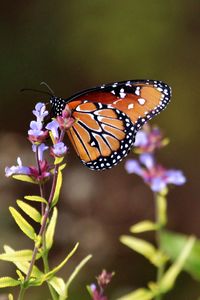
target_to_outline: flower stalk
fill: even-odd
[[[26,291],[30,286],[37,285],[41,285],[44,281],[48,285],[52,299],[57,300],[59,294],[62,299],[67,299],[67,294],[63,296],[64,290],[67,291],[71,281],[65,283],[60,277],[57,281],[55,274],[64,265],[77,249],[78,243],[64,260],[56,267],[50,271],[48,256],[50,250],[53,244],[53,239],[57,218],[57,210],[55,207],[59,198],[62,181],[62,169],[66,166],[61,164],[68,150],[67,146],[63,142],[66,130],[68,130],[74,121],[70,113],[68,108],[59,116],[55,120],[54,118],[44,127],[44,119],[48,114],[44,103],[38,103],[33,111],[36,120],[30,122],[30,128],[28,131],[28,139],[32,144],[32,150],[35,155],[35,166],[24,166],[19,156],[17,160],[18,165],[5,168],[6,176],[38,185],[40,196],[26,196],[24,200],[36,201],[41,203],[41,213],[35,208],[21,200],[17,200],[17,205],[36,222],[41,223],[38,235],[31,224],[14,208],[10,207],[11,213],[15,221],[20,228],[28,237],[34,241],[33,251],[30,250],[21,250],[26,252],[28,251],[28,256],[20,268],[17,263],[18,271],[19,280],[12,279],[10,284],[20,285],[18,300],[23,300]],[[53,168],[44,157],[44,153],[48,148],[50,156],[54,158],[54,163]],[[51,187],[48,198],[45,197],[45,183],[52,178]],[[44,271],[43,272],[35,265],[36,261],[40,257],[42,258]],[[76,271],[76,275],[79,269],[92,257],[88,256],[80,265]],[[51,217],[50,214],[53,207],[55,208]],[[59,289],[61,280],[63,289]],[[50,142],[52,143],[49,147],[45,144]],[[7,251],[16,252],[12,249],[6,250]],[[21,272],[25,273],[25,279]],[[18,263],[18,255],[16,260]],[[51,282],[55,278],[55,282]]]
[[[155,222],[148,220],[141,221],[131,227],[130,231],[135,234],[153,230],[155,232],[155,236],[157,247],[150,243],[142,239],[135,237],[123,235],[120,239],[123,244],[146,257],[157,269],[156,282],[150,282],[148,285],[148,289],[139,289],[124,297],[120,298],[120,300],[128,299],[131,294],[130,299],[136,299],[140,292],[144,292],[142,299],[149,299],[162,300],[165,293],[170,290],[174,283],[167,281],[171,277],[167,274],[175,274],[173,278],[174,282],[180,272],[182,267],[179,263],[175,263],[166,271],[166,263],[170,258],[164,248],[163,241],[164,230],[167,223],[167,203],[168,185],[175,185],[179,186],[185,183],[186,179],[182,171],[173,169],[168,169],[157,162],[155,155],[156,150],[160,149],[168,144],[169,140],[163,137],[163,135],[157,127],[151,129],[148,125],[143,127],[145,128],[137,133],[134,152],[138,155],[138,159],[128,159],[125,164],[126,171],[130,174],[134,173],[142,178],[144,183],[150,188],[154,195],[155,217]],[[186,249],[190,246],[186,245]]]
[[[161,193],[154,193],[155,211],[155,220],[157,225],[157,229],[155,232],[156,236],[157,248],[160,253],[163,253],[164,251],[162,247],[161,236],[162,238],[162,232],[165,226],[166,226],[167,220],[166,206],[167,206],[166,196],[166,192],[164,191]],[[165,261],[163,261],[157,268],[157,276],[156,281],[158,286],[161,281],[165,271]],[[162,300],[163,296],[163,294],[162,293],[158,293],[156,296],[155,300]]]
[[[49,197],[48,202],[44,210],[44,203],[42,203],[43,207],[42,212],[42,222],[40,230],[38,236],[42,238],[42,250],[44,254],[43,253],[44,260],[43,258],[45,270],[47,272],[49,271],[48,260],[48,253],[46,252],[46,248],[45,233],[47,222],[51,208],[52,201],[54,197],[57,182],[58,176],[59,164],[56,164],[54,168],[53,174],[53,180],[51,190]],[[25,284],[30,278],[34,264],[35,264],[36,256],[38,252],[41,245],[36,241],[35,244],[33,251],[33,255],[30,264],[28,272],[25,279]],[[41,172],[40,165],[38,155],[38,150],[39,146],[37,144],[36,149],[36,160],[38,168],[38,172],[41,176]],[[63,129],[60,134],[59,143],[63,140],[65,133]],[[39,183],[41,197],[43,197],[43,192],[42,183]],[[24,299],[20,296],[19,300],[20,300]]]

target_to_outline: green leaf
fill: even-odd
[[[160,295],[160,292],[158,284],[155,282],[151,282],[153,281],[149,282],[148,283],[148,288],[152,291],[154,295]]]
[[[33,251],[31,250],[21,250],[17,251],[13,251],[9,253],[6,253],[0,254],[0,260],[15,262],[27,262],[31,260],[32,259]],[[41,258],[41,254],[38,254],[37,256],[37,260],[40,256]]]
[[[53,133],[52,135],[52,131],[49,131],[49,135],[51,139],[53,144],[57,144],[56,143]]]
[[[63,164],[59,166],[59,170],[61,171],[66,167],[66,163]]]
[[[145,257],[154,265],[158,267],[164,264],[165,261],[166,263],[167,258],[163,253],[155,248],[151,243],[147,242],[144,240],[130,236],[124,236],[121,236],[120,241],[124,244],[138,253],[139,253]]]
[[[55,228],[57,220],[57,216],[58,214],[57,209],[58,208],[54,207],[52,216],[50,220],[49,224],[46,231],[46,247],[48,251],[52,246],[53,244],[54,232],[55,234]]]
[[[61,171],[65,168],[67,164],[65,163],[61,164],[59,167],[60,172]],[[51,174],[54,175],[55,173],[55,168],[54,168],[50,170]]]
[[[153,292],[149,290],[144,288],[140,288],[135,291],[128,294],[117,299],[118,300],[150,300],[154,298],[154,293],[151,293]]]
[[[20,270],[26,275],[27,275],[29,270],[30,264],[31,263],[26,262],[22,262],[20,263],[15,263],[15,264],[18,268]],[[44,273],[39,270],[37,266],[34,265],[31,273],[31,277],[39,279],[41,278],[42,280]]]
[[[47,204],[47,201],[42,197],[35,195],[32,195],[28,196],[23,197],[27,200],[32,201],[39,202]]]
[[[130,231],[133,233],[141,233],[143,232],[156,230],[160,227],[157,224],[152,222],[153,221],[148,220],[144,220],[144,221],[138,223],[132,226],[131,225]]]
[[[41,215],[35,208],[28,204],[20,200],[17,200],[17,205],[31,218],[36,222],[39,223],[41,222]]]
[[[188,236],[170,231],[163,231],[161,237],[161,241],[162,247],[167,254],[173,262],[179,256],[184,246],[188,239]],[[186,271],[195,279],[199,281],[200,281],[200,239],[196,240],[192,249],[190,255],[182,268]]]
[[[11,277],[0,277],[0,288],[11,287],[20,285],[20,281],[16,280]]]
[[[92,298],[92,290],[90,285],[86,285],[86,288],[91,298]]]
[[[55,166],[57,164],[59,164],[63,161],[64,157],[56,157],[54,162]]]
[[[162,278],[159,283],[159,287],[162,292],[164,293],[168,291],[173,288],[175,282],[177,277],[182,270],[186,261],[188,258],[190,254],[192,249],[195,242],[195,238],[191,236],[192,237],[189,237],[186,243],[183,248],[178,257],[175,261],[172,266],[170,266],[168,270],[167,270]]]
[[[27,175],[13,175],[12,177],[15,179],[25,182],[36,184],[37,184],[37,182],[29,176]]]
[[[68,296],[68,291],[70,286],[72,282],[75,278],[86,263],[91,259],[92,255],[89,255],[83,259],[75,269],[71,275],[70,276],[66,283],[65,288],[65,295],[67,299]]]
[[[10,292],[8,295],[8,300],[14,300],[14,298],[12,294]]]
[[[54,276],[50,281],[49,279],[49,284],[52,286],[59,296],[65,297],[65,283],[63,279],[59,277]]]
[[[19,227],[30,239],[34,240],[36,235],[34,229],[22,216],[15,208],[11,207],[9,207],[9,209],[15,221]]]
[[[17,269],[16,272],[19,278],[18,279],[19,281],[24,283],[24,281],[25,277],[23,275],[20,270]]]
[[[28,262],[19,262],[13,261],[13,262],[19,270],[23,272],[26,276],[27,274],[29,269],[30,263]],[[39,278],[43,276],[44,274],[35,266],[33,266],[33,271],[32,269],[31,277]],[[6,253],[7,254],[11,254],[15,252],[17,252],[9,246],[5,245],[4,246],[4,250]]]
[[[11,213],[12,216],[17,224],[20,228],[29,238],[34,240],[35,236],[35,232],[34,229],[15,208],[11,207],[9,207],[9,209]]]
[[[79,243],[77,243],[70,253],[67,256],[61,263],[49,272],[44,275],[44,281],[47,280],[51,279],[67,262],[73,255],[76,251],[79,245]]]
[[[33,277],[32,274],[30,280],[29,278],[28,287],[34,286],[32,287],[40,286],[44,283],[43,278],[42,276],[41,278]]]
[[[60,171],[60,167],[58,170],[58,175],[57,179],[56,186],[53,199],[52,202],[52,207],[56,205],[59,199],[61,187],[62,185],[62,172]]]

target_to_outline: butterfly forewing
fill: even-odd
[[[128,115],[133,123],[137,122],[139,117],[140,118],[146,117],[146,119],[150,119],[154,115],[158,114],[162,110],[165,108],[169,101],[171,96],[171,91],[170,87],[166,84],[160,81],[146,80],[137,80],[133,81],[126,81],[104,85],[82,92],[75,97],[73,96],[68,100],[73,101],[68,105],[73,104],[74,100],[83,102],[87,100],[87,101],[104,104],[110,105],[114,108],[118,109],[122,111]]]

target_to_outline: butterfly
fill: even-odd
[[[83,163],[92,170],[100,170],[109,169],[118,164],[127,155],[134,144],[136,134],[143,124],[161,112],[166,107],[170,100],[171,94],[171,89],[168,85],[161,81],[151,80],[130,80],[106,84],[81,91],[66,99],[53,96],[50,98],[51,110],[54,117],[61,115],[66,105],[66,103],[71,111],[71,115],[76,121],[67,132],[70,140],[77,154]]]

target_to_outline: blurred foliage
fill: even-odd
[[[172,104],[156,120],[169,136],[172,143],[162,153],[166,164],[183,169],[188,179],[188,184],[179,190],[172,191],[169,206],[169,223],[171,228],[188,233],[200,235],[199,216],[200,211],[198,174],[199,158],[199,109],[199,91],[198,86],[200,62],[199,58],[200,46],[199,34],[200,24],[199,12],[200,4],[197,0],[141,1],[131,0],[121,1],[115,0],[71,1],[37,1],[2,2],[0,23],[1,45],[0,54],[1,74],[1,116],[0,123],[1,137],[0,141],[1,203],[1,245],[10,238],[13,242],[13,247],[30,247],[22,237],[17,235],[8,213],[8,205],[12,203],[17,195],[29,192],[29,184],[24,191],[16,187],[10,188],[11,181],[4,179],[4,166],[13,162],[19,152],[28,161],[30,157],[29,150],[22,137],[29,123],[33,106],[38,99],[48,101],[44,96],[30,92],[20,93],[20,89],[25,87],[38,88],[41,81],[45,81],[52,87],[56,94],[66,97],[79,90],[101,83],[138,78],[152,78],[164,80],[172,86],[173,90]],[[83,276],[74,288],[72,299],[88,299],[87,293],[82,286],[87,283],[104,267],[117,272],[113,282],[113,300],[124,291],[134,287],[141,286],[152,277],[153,270],[149,269],[143,261],[118,244],[118,236],[127,231],[130,225],[141,219],[150,219],[153,211],[150,193],[141,184],[139,180],[130,178],[123,169],[123,163],[107,173],[94,173],[82,166],[71,149],[63,192],[63,202],[57,231],[64,233],[58,236],[54,259],[58,261],[67,242],[69,246],[79,239],[84,254],[92,252],[95,258]],[[183,275],[175,291],[167,299],[196,299],[199,294],[199,286]],[[36,295],[33,289],[32,297],[39,300],[44,299],[45,295]],[[4,266],[1,271],[8,274],[12,271]]]
[[[168,255],[174,260],[179,256],[179,254],[183,247],[188,237],[185,235],[172,232],[168,231],[164,231],[161,237],[161,241],[163,248]],[[199,281],[200,279],[200,263],[199,259],[200,255],[200,240],[196,240],[190,255],[185,264],[184,268],[189,274],[193,276],[193,278]]]

